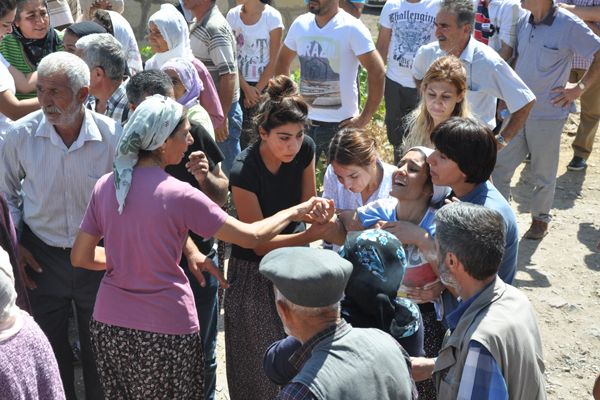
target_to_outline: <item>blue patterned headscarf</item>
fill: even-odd
[[[340,251],[340,255],[350,261],[353,265],[353,271],[345,291],[346,297],[342,303],[342,315],[355,326],[362,326],[375,327],[389,333],[398,340],[412,336],[419,330],[421,322],[419,308],[409,300],[397,298],[397,291],[403,279],[407,263],[405,252],[401,242],[392,234],[379,228],[356,232],[349,232],[343,247]]]
[[[119,141],[113,167],[117,201],[119,205],[118,212],[122,215],[126,197],[131,186],[133,169],[138,162],[140,149],[151,151],[160,147],[171,134],[181,120],[183,113],[183,107],[172,99],[159,95],[154,95],[144,100],[130,116]]]

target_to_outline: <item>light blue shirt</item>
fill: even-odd
[[[592,57],[600,48],[600,40],[583,21],[573,14],[555,6],[548,16],[538,24],[533,24],[530,12],[520,19],[517,25],[517,41],[516,46],[517,58],[515,69],[519,75],[536,95],[537,100],[529,115],[529,119],[548,120],[555,120],[566,119],[570,111],[568,107],[562,108],[551,103],[552,99],[559,95],[551,92],[553,88],[563,87],[567,83],[572,65],[572,59],[575,54],[585,57]]]

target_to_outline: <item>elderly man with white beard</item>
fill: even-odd
[[[102,390],[98,379],[89,338],[89,325],[99,284],[104,273],[72,267],[70,260],[70,251],[96,181],[99,177],[112,170],[112,164],[121,129],[114,120],[84,108],[83,104],[89,93],[90,70],[84,61],[71,53],[57,52],[45,57],[38,66],[37,94],[42,110],[30,114],[18,120],[2,138],[0,169],[0,190],[6,197],[14,223],[20,232],[19,255],[19,267],[28,289],[34,318],[49,339],[57,359],[67,399],[75,399],[73,357],[68,338],[68,320],[74,303],[78,327],[85,387],[87,399],[103,399]]]

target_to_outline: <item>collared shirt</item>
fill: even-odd
[[[311,357],[312,352],[316,345],[327,338],[332,336],[337,333],[339,334],[343,334],[351,329],[351,325],[342,319],[341,322],[336,325],[331,326],[316,334],[293,353],[289,360],[290,364],[298,371],[300,371],[305,363]],[[312,400],[316,398],[305,384],[297,383],[289,383],[283,387],[277,398],[279,400]]]
[[[467,83],[468,87],[467,98],[473,114],[483,121],[491,128],[495,128],[496,102],[498,98],[504,100],[510,112],[513,113],[535,99],[535,96],[523,81],[503,59],[491,48],[475,39],[471,38],[460,56],[467,73]],[[438,58],[448,54],[439,47],[439,42],[436,41],[421,47],[416,54],[412,69],[414,78],[418,80],[422,80],[429,66]]]
[[[572,69],[580,69],[587,70],[592,63],[593,57],[583,57],[576,53],[573,57],[572,64]],[[567,4],[574,5],[578,7],[595,7],[600,6],[600,0],[558,0],[557,3],[562,3]],[[594,22],[588,21],[593,24],[600,28],[600,22]]]
[[[122,126],[126,123],[129,112],[129,102],[126,93],[126,86],[128,82],[128,78],[116,89],[108,99],[106,110],[103,114],[104,115],[111,118]],[[97,99],[95,97],[90,95],[86,104],[86,108],[95,111]]]
[[[1,137],[2,142],[0,166],[0,190],[6,197],[16,227],[22,222],[27,224],[34,234],[50,246],[68,248],[72,247],[94,186],[98,178],[111,170],[117,143],[121,133],[121,127],[112,120],[89,110],[85,110],[84,118],[78,137],[70,147],[66,146],[52,124],[47,121],[42,111],[34,112],[14,123],[11,129]]]
[[[571,13],[558,7],[554,6],[541,23],[535,23],[530,12],[520,19],[517,26],[516,61],[515,70],[536,96],[537,100],[529,115],[529,120],[557,120],[566,119],[570,111],[568,107],[555,106],[550,102],[560,94],[552,93],[553,88],[563,87],[567,83],[571,68],[571,61],[575,53],[585,57],[593,57],[600,48],[600,40],[583,21]]]
[[[499,400],[508,400],[508,391],[505,379],[502,374],[496,361],[488,350],[480,343],[472,339],[469,344],[469,349],[461,378],[458,395],[457,399],[476,399]],[[476,294],[470,298],[459,303],[457,308],[446,316],[446,320],[450,330],[454,330],[463,314],[487,287],[494,285],[495,279]]]

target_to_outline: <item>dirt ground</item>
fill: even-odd
[[[596,249],[596,244],[600,239],[600,142],[597,136],[596,150],[590,157],[587,170],[580,172],[567,172],[566,167],[572,156],[571,144],[572,140],[566,133],[576,131],[579,116],[575,115],[567,122],[562,140],[556,191],[549,234],[541,241],[521,240],[517,275],[514,284],[528,295],[536,310],[544,347],[548,398],[554,400],[590,400],[594,379],[600,372],[600,254]],[[529,207],[532,177],[528,164],[522,164],[513,177],[513,199],[511,204],[516,214],[521,235],[528,229],[530,222]],[[219,364],[217,383],[217,399],[229,399],[226,382],[223,332],[219,332],[218,352]],[[378,11],[368,10],[362,18],[376,38]]]
[[[542,241],[521,240],[517,275],[515,285],[527,294],[536,309],[544,347],[548,398],[552,400],[589,400],[594,379],[600,372],[600,266],[600,253],[595,249],[600,237],[600,139],[596,138],[596,150],[589,159],[587,170],[582,172],[570,172],[565,169],[572,155],[570,145],[573,139],[563,134],[557,188],[552,212],[554,216],[549,233]],[[513,197],[512,206],[517,216],[521,236],[527,229],[531,220],[528,211],[531,192],[531,174],[528,165],[522,164],[513,177]],[[226,380],[224,338],[221,314],[218,338],[218,353],[217,400],[229,399]],[[377,30],[378,10],[367,10],[362,19],[376,38]],[[565,127],[565,132],[576,132],[578,117],[574,115]],[[79,378],[79,390],[81,394],[81,378]]]
[[[572,155],[570,146],[572,139],[565,132],[575,132],[578,119],[575,115],[566,125],[561,145],[561,153],[557,187],[554,203],[553,216],[549,234],[541,241],[520,240],[518,271],[514,285],[524,291],[533,304],[537,314],[544,347],[548,398],[554,400],[591,400],[591,390],[595,378],[600,372],[600,254],[595,248],[600,236],[600,140],[596,140],[597,151],[589,158],[587,171],[571,172],[565,169]],[[521,235],[528,229],[530,221],[528,210],[531,193],[531,174],[528,164],[522,164],[513,177],[513,200],[511,204],[516,214]],[[219,332],[218,349],[219,366],[217,384],[217,399],[228,399],[225,371],[225,357],[222,325]]]

